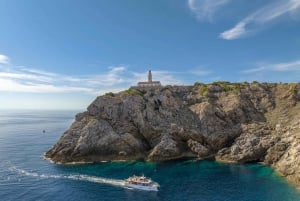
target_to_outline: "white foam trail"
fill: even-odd
[[[21,175],[29,176],[31,177],[35,177],[43,179],[65,179],[76,180],[93,182],[98,183],[110,184],[111,185],[124,187],[125,183],[123,180],[110,179],[106,178],[78,174],[79,175],[51,175],[39,174],[31,172],[21,169],[14,167],[10,167],[9,170],[17,173]]]
[[[99,177],[84,175],[70,175],[68,176],[63,176],[63,178],[75,180],[88,181],[90,182],[101,183],[109,184],[117,186],[124,186],[125,182],[122,180],[111,179]]]

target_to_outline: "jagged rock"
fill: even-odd
[[[275,139],[270,134],[270,130],[260,125],[252,124],[247,125],[242,125],[243,134],[236,138],[234,143],[229,147],[221,149],[217,154],[216,157],[218,160],[234,162],[250,162],[263,161],[267,151],[271,146],[275,144]]]
[[[208,156],[209,156],[210,152],[209,148],[206,147],[197,141],[190,139],[188,141],[188,146],[191,150],[192,151],[196,153],[199,158],[204,158]]]
[[[291,84],[253,83],[238,83],[218,82],[208,85],[197,83],[193,86],[170,86],[145,90],[131,89],[115,94],[110,93],[98,97],[88,106],[87,111],[77,114],[74,122],[68,130],[64,132],[60,139],[44,156],[61,163],[78,162],[97,162],[105,160],[140,160],[161,161],[185,157],[193,157],[204,158],[214,156],[218,160],[229,162],[262,162],[273,167],[295,184],[300,185],[300,83]]]
[[[296,185],[300,186],[300,113],[296,109],[296,115],[292,121],[284,127],[278,128],[277,132],[281,134],[280,138],[274,146],[268,150],[268,153],[265,160],[266,164],[272,165],[280,174],[286,177]],[[294,108],[295,109],[298,107]]]
[[[278,162],[283,155],[285,153],[289,146],[288,143],[284,142],[278,142],[268,150],[267,155],[266,154],[264,162],[269,165],[276,164],[274,163]]]
[[[181,151],[177,141],[167,134],[165,136],[164,134],[160,142],[154,148],[151,152],[148,157],[148,160],[155,161],[160,161],[174,159],[181,157]]]

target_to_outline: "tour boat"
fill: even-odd
[[[127,188],[131,188],[136,189],[150,191],[158,191],[159,184],[153,181],[149,178],[145,177],[144,175],[142,176],[137,176],[133,175],[135,176],[129,177],[129,178],[125,180],[125,185]]]

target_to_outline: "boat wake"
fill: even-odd
[[[99,177],[86,175],[81,174],[61,175],[52,175],[40,174],[32,172],[27,171],[22,169],[17,168],[17,167],[12,166],[8,168],[10,171],[15,172],[20,175],[28,176],[32,177],[36,177],[42,179],[66,179],[73,180],[86,181],[90,182],[106,184],[123,187],[126,188],[124,185],[125,185],[125,182],[122,180],[112,179]]]

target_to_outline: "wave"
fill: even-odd
[[[16,167],[14,166],[12,166],[8,168],[10,171],[15,172],[20,175],[35,177],[43,179],[67,179],[72,180],[87,181],[97,183],[107,184],[116,186],[125,187],[125,182],[122,180],[112,179],[99,177],[86,175],[81,174],[61,175],[52,175],[40,174],[32,172],[27,171]]]

